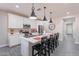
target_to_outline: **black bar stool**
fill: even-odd
[[[59,33],[56,34],[57,38],[56,36],[57,44],[56,46],[58,47],[59,45],[59,39],[58,41],[59,37]]]
[[[50,47],[52,54],[55,49],[55,48],[54,44],[55,46],[54,42],[54,38],[53,34],[51,35],[50,36]]]
[[[32,47],[32,56],[36,56],[36,55],[40,56],[44,55],[45,57],[46,53],[46,41],[47,37],[46,36],[41,38],[41,43],[37,44],[33,46]],[[37,52],[35,52],[36,49]]]
[[[55,48],[57,48],[59,44],[59,39],[58,41],[59,37],[59,33],[55,33],[55,39],[54,37],[55,41]]]

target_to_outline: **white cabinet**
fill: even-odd
[[[13,34],[10,34],[8,35],[8,39],[9,47],[15,46],[19,44],[21,44],[20,36],[21,37],[25,36],[22,34],[17,33],[16,35],[16,33],[12,35]]]
[[[37,28],[37,21],[35,20],[31,20],[31,28]]]
[[[39,21],[37,20],[32,19],[24,18],[24,22],[23,20],[24,24],[28,24],[31,25],[31,28],[37,28]]]
[[[31,24],[31,20],[28,18],[24,18],[23,23],[24,24]]]
[[[23,17],[17,15],[11,14],[9,12],[8,17],[8,28],[23,28]]]
[[[11,47],[19,44],[18,36],[16,35],[10,35],[8,38],[9,43],[9,47]]]

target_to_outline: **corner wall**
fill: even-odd
[[[7,19],[7,13],[1,11],[0,14],[0,47],[5,46],[8,44],[8,33],[7,29],[8,25],[7,26],[8,22],[7,24],[8,20],[7,21],[8,17]]]

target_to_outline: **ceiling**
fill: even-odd
[[[34,4],[35,8],[35,12],[38,18],[42,19],[44,15],[44,12],[43,7],[46,6],[46,16],[48,20],[50,16],[49,12],[52,11],[53,12],[52,16],[53,18],[66,16],[67,15],[66,12],[70,12],[69,16],[70,15],[79,14],[79,4],[77,3],[36,3]],[[30,16],[31,12],[31,10],[32,4],[30,3],[0,3],[0,10],[2,10],[10,12],[16,13],[27,16]],[[21,7],[20,8],[16,8],[16,4],[17,4]],[[38,12],[39,7],[40,9]]]

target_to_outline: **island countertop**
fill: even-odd
[[[50,33],[48,33],[41,35],[37,35],[33,37],[27,37],[29,38],[25,37],[21,37],[21,39],[23,39],[31,43],[37,43],[41,41],[41,37],[50,35]]]

